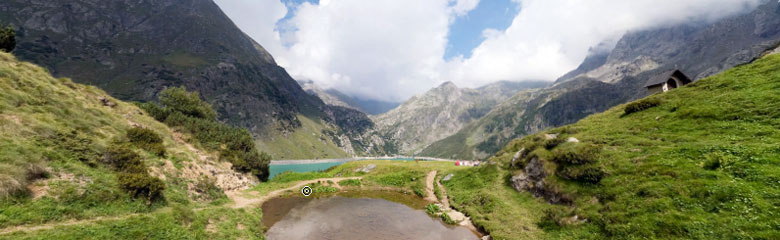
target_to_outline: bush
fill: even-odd
[[[151,102],[147,102],[145,103],[136,103],[137,106],[143,109],[151,116],[157,120],[161,122],[164,122],[168,117],[171,114],[171,110],[167,108],[161,106],[155,103]]]
[[[661,101],[659,99],[653,98],[647,98],[642,100],[633,102],[628,104],[625,108],[624,111],[626,115],[637,112],[643,111],[647,109],[661,105]]]
[[[204,200],[210,201],[220,199],[226,197],[223,190],[216,185],[216,180],[205,176],[201,176],[196,183],[193,190],[199,193],[198,198]]]
[[[568,166],[560,168],[557,172],[560,177],[570,180],[581,182],[594,184],[599,182],[605,176],[605,172],[598,166],[587,165],[585,166]]]
[[[560,165],[579,165],[588,164],[596,162],[596,156],[599,150],[594,146],[586,144],[578,144],[578,146],[569,148],[560,149],[556,149],[553,153],[553,161]]]
[[[140,127],[134,127],[127,130],[126,135],[129,141],[135,145],[155,154],[158,156],[163,157],[165,156],[165,148],[163,145],[163,140],[161,136],[152,130]]]
[[[11,52],[14,50],[16,43],[15,35],[16,35],[15,31],[13,27],[7,26],[9,27],[1,28],[0,31],[0,50],[7,52]]]
[[[123,173],[143,174],[147,174],[147,169],[140,156],[136,153],[126,146],[118,143],[114,143],[109,145],[105,153],[104,162],[112,166],[117,170]]]
[[[55,147],[69,153],[71,157],[87,164],[93,167],[97,165],[97,163],[101,156],[100,152],[94,147],[96,146],[92,140],[82,136],[75,131],[65,133],[59,132],[47,137],[39,139],[43,144]]]
[[[561,136],[558,136],[558,137],[546,140],[544,143],[544,147],[548,150],[550,150],[567,141],[566,139]]]
[[[439,206],[433,203],[429,203],[431,204],[426,205],[425,210],[427,214],[434,216],[439,213],[441,212],[441,210]]]
[[[208,103],[201,100],[197,92],[189,92],[183,87],[171,87],[173,88],[168,88],[160,92],[158,99],[162,105],[174,111],[180,112],[188,116],[210,120],[215,120],[217,115],[216,113]]]
[[[544,215],[541,220],[537,224],[540,228],[547,231],[559,229],[564,225],[563,219],[571,215],[572,215],[572,211],[564,207],[556,206],[544,210]]]
[[[267,153],[258,151],[256,148],[254,139],[248,130],[227,125],[216,121],[216,114],[209,104],[201,101],[196,92],[188,92],[183,88],[167,88],[160,93],[160,101],[163,106],[152,103],[144,103],[138,105],[155,118],[172,127],[180,127],[191,134],[206,149],[219,152],[221,160],[230,162],[235,170],[242,172],[249,172],[256,176],[262,181],[267,181],[269,174],[268,167],[271,157]]]
[[[143,197],[150,201],[154,201],[161,198],[165,187],[164,181],[146,174],[134,173],[120,173],[118,176],[118,180],[120,187],[129,192],[133,197]]]

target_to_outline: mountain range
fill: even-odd
[[[463,126],[482,117],[492,109],[495,105],[504,101],[516,93],[525,89],[542,88],[548,83],[535,81],[523,82],[500,81],[474,89],[466,88],[458,88],[453,82],[447,82],[420,95],[414,96],[396,108],[385,113],[372,116],[373,120],[377,123],[377,130],[397,147],[400,153],[413,155],[417,153],[431,143],[451,135],[459,130]]]
[[[780,41],[780,4],[775,1],[768,1],[751,12],[726,18],[713,22],[695,22],[626,33],[611,51],[592,51],[579,67],[560,78],[550,87],[533,92],[522,92],[496,107],[484,117],[465,126],[455,134],[433,143],[422,151],[421,155],[462,159],[485,158],[495,153],[510,140],[548,128],[570,124],[591,114],[601,112],[613,106],[647,96],[644,83],[652,77],[669,70],[679,69],[694,80],[703,78],[738,65],[751,62],[768,49],[776,47]]]

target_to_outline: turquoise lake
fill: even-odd
[[[269,166],[269,179],[280,173],[289,171],[296,172],[303,172],[322,171],[334,166],[337,166],[346,162],[326,162],[324,163],[318,163],[296,164],[277,164]],[[412,161],[412,158],[397,158],[393,159],[376,159],[379,160],[402,161]]]

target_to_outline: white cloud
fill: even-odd
[[[452,81],[460,86],[473,87],[499,80],[524,80],[533,79],[552,80],[576,67],[586,55],[588,48],[608,39],[616,39],[628,31],[695,20],[711,20],[755,7],[761,0],[526,0],[518,1],[521,10],[506,31],[488,30],[483,31],[485,41],[474,50],[471,58],[455,57],[448,61],[443,60],[449,26],[456,17],[465,15],[478,4],[478,0],[344,0],[320,1],[319,5],[305,3],[291,8],[295,16],[284,23],[284,29],[295,29],[281,36],[274,24],[287,13],[280,0],[216,0],[225,12],[246,32],[272,53],[278,62],[296,79],[309,79],[324,87],[332,87],[351,95],[387,100],[400,100],[424,91],[445,81]]]
[[[470,59],[455,59],[447,66],[451,69],[445,77],[454,79],[457,85],[476,86],[498,80],[519,80],[530,79],[553,80],[576,67],[586,55],[589,48],[603,41],[618,38],[627,31],[680,23],[687,21],[710,21],[755,7],[761,1],[757,0],[634,0],[630,1],[620,0],[523,0],[521,4],[521,11],[510,27],[501,33],[497,33],[493,30],[485,32],[486,40],[474,50]]]

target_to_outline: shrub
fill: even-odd
[[[253,138],[248,130],[227,125],[216,121],[216,114],[209,104],[201,101],[196,92],[188,92],[183,88],[168,88],[160,93],[160,101],[163,106],[152,103],[138,104],[154,117],[172,127],[179,127],[188,132],[206,149],[220,152],[220,160],[231,162],[235,170],[242,172],[249,172],[256,176],[262,181],[267,181],[269,173],[268,168],[271,157],[267,153],[258,151]]]
[[[575,147],[566,148],[562,149],[556,149],[553,153],[553,161],[558,164],[563,165],[580,165],[592,163],[596,162],[596,157],[598,150],[596,147],[588,144],[579,144]]]
[[[434,216],[440,212],[441,212],[441,210],[439,206],[433,203],[429,203],[431,204],[426,205],[425,210],[427,214]]]
[[[205,176],[201,176],[196,183],[193,190],[199,193],[198,198],[204,200],[210,201],[226,197],[223,190],[216,185],[216,180]]]
[[[628,104],[625,108],[624,111],[626,115],[637,112],[643,111],[650,108],[658,106],[661,104],[661,100],[654,98],[647,98],[642,100],[633,102]]]
[[[136,173],[120,173],[118,176],[118,180],[120,187],[129,192],[133,197],[143,197],[150,201],[153,201],[161,198],[165,187],[164,181],[146,174]]]
[[[7,52],[11,52],[14,50],[16,43],[15,35],[16,35],[15,31],[13,27],[8,26],[4,28],[0,28],[0,50]]]
[[[566,140],[566,139],[561,136],[558,136],[558,137],[546,140],[544,143],[544,147],[549,150],[550,150],[567,141]]]
[[[140,156],[136,153],[126,146],[121,144],[115,143],[110,144],[105,152],[104,162],[112,166],[119,171],[124,173],[143,174],[147,174],[147,169]]]
[[[171,114],[171,110],[167,108],[161,106],[155,103],[151,102],[147,102],[145,103],[136,103],[137,106],[143,109],[151,116],[157,120],[161,122],[164,122],[168,117]]]
[[[206,102],[201,100],[199,94],[196,92],[189,92],[183,87],[171,87],[173,88],[168,88],[160,92],[158,99],[162,105],[174,111],[180,112],[188,116],[210,120],[215,120],[217,115],[215,111],[212,109],[211,105]]]
[[[598,166],[587,165],[585,166],[568,166],[560,168],[557,172],[559,176],[566,179],[581,182],[594,184],[599,182],[605,176],[605,172]]]
[[[544,210],[544,215],[540,221],[537,224],[540,228],[548,231],[550,230],[554,230],[558,229],[564,225],[563,219],[571,215],[572,211],[564,207],[558,206],[554,206]]]
[[[165,148],[163,145],[163,140],[160,135],[152,130],[146,128],[138,127],[134,127],[127,130],[126,135],[129,141],[135,145],[155,154],[158,156],[163,157],[165,156]]]
[[[73,158],[94,167],[100,158],[101,154],[95,147],[96,146],[92,140],[82,136],[75,131],[65,133],[59,132],[47,137],[39,138],[41,142],[46,145],[53,146],[66,152]]]

